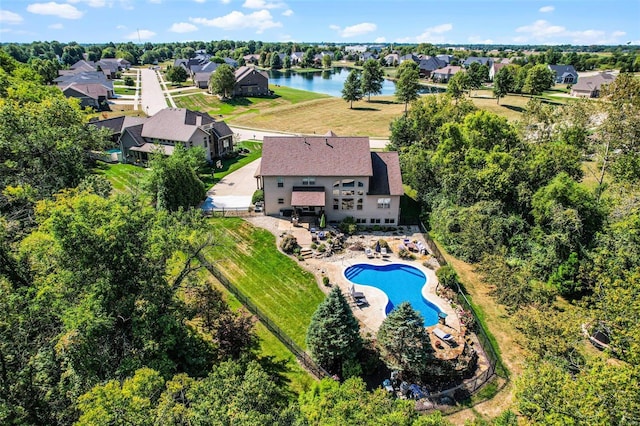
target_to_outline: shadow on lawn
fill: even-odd
[[[362,111],[380,111],[379,109],[371,107],[354,107],[351,109],[355,110]]]
[[[504,104],[500,106],[502,106],[506,108],[519,113],[523,113],[525,110],[526,109],[520,106],[508,105]]]

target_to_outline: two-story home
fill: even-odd
[[[578,74],[573,66],[574,65],[548,65],[548,67],[555,75],[555,83],[562,84],[574,84],[578,82]]]
[[[166,155],[172,155],[175,146],[179,144],[186,148],[203,147],[207,161],[219,158],[233,151],[233,133],[226,123],[216,121],[206,113],[188,110],[184,108],[165,108],[141,123],[123,129],[119,141],[124,163],[146,164],[151,154],[155,152],[161,152]]]
[[[261,164],[256,173],[258,184],[264,191],[264,212],[268,215],[319,215],[324,213],[328,221],[340,221],[347,217],[354,217],[357,223],[365,225],[398,225],[400,213],[400,197],[404,194],[398,152],[371,152],[368,137],[340,137],[330,132],[323,136],[264,136]]]
[[[235,77],[236,81],[233,88],[232,96],[268,96],[270,92],[268,85],[268,75],[266,72],[257,70],[254,67],[242,66],[235,71]]]

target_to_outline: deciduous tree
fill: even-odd
[[[419,82],[419,76],[418,65],[413,61],[405,61],[398,67],[397,74],[396,90],[395,95],[397,99],[405,104],[405,115],[406,115],[409,103],[419,98],[418,92],[420,87]]]
[[[353,102],[361,100],[363,96],[362,89],[359,72],[353,69],[349,74],[344,84],[342,91],[342,98],[346,101],[350,103],[350,109],[354,108],[353,107]]]
[[[382,90],[382,86],[384,81],[384,72],[379,63],[374,59],[370,59],[364,62],[361,78],[363,93],[367,95],[369,102],[370,100],[371,94],[380,94]]]
[[[236,80],[232,67],[226,64],[220,64],[210,77],[209,84],[209,91],[222,97],[223,98],[229,98],[233,90]]]

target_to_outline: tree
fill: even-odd
[[[176,143],[173,154],[165,157],[162,153],[155,154],[150,163],[151,172],[148,176],[146,187],[151,194],[156,207],[161,210],[175,211],[195,207],[203,201],[206,195],[206,189],[204,184],[198,176],[197,169],[200,163],[204,161],[204,152],[195,148],[187,149]]]
[[[323,68],[330,68],[332,64],[332,59],[331,55],[327,54],[325,54],[322,58],[322,62]]]
[[[469,89],[470,85],[470,78],[466,72],[461,71],[456,73],[449,81],[447,85],[447,93],[451,94],[452,97],[457,100],[464,96],[464,93]]]
[[[236,80],[234,72],[232,67],[226,64],[220,64],[210,77],[209,86],[209,91],[222,97],[223,98],[229,98],[233,90]]]
[[[554,74],[545,64],[538,64],[533,67],[527,72],[527,76],[524,84],[523,91],[532,95],[539,95],[546,90],[550,89],[554,84]]]
[[[363,96],[362,89],[359,72],[353,69],[349,74],[345,82],[342,92],[342,97],[345,101],[350,102],[350,109],[354,108],[353,107],[353,102],[361,100]]]
[[[476,90],[483,86],[481,85],[489,79],[489,71],[488,67],[477,62],[473,62],[469,67],[467,74],[469,78],[469,87]]]
[[[384,80],[384,72],[379,62],[374,59],[368,59],[363,65],[363,69],[361,77],[361,81],[363,93],[367,95],[369,103],[370,101],[371,94],[380,94],[382,91],[382,87]]]
[[[514,75],[509,67],[502,67],[495,76],[494,81],[493,93],[497,100],[498,105],[499,104],[500,98],[505,96],[514,89]]]
[[[352,312],[347,301],[339,288],[335,286],[314,313],[307,331],[306,342],[311,354],[312,358],[330,372],[341,374],[344,363],[355,359],[362,346],[362,342],[359,332],[359,325]]]
[[[397,99],[405,104],[405,116],[407,113],[408,103],[418,99],[418,92],[420,87],[419,82],[419,76],[418,65],[413,61],[405,61],[398,67],[396,89],[395,95]]]
[[[173,66],[168,69],[166,73],[167,77],[171,82],[176,83],[182,83],[186,81],[188,77],[187,71],[181,66]]]
[[[377,333],[378,345],[383,359],[390,369],[402,371],[414,375],[419,376],[427,370],[428,365],[433,358],[434,349],[431,345],[429,336],[424,327],[424,320],[420,314],[414,310],[408,302],[403,302],[392,311],[384,320]]]
[[[292,64],[291,63],[291,56],[289,55],[285,55],[283,63],[283,68],[286,69],[290,69]]]
[[[275,70],[283,68],[282,67],[282,61],[278,52],[274,52],[271,54],[270,61],[270,67]]]

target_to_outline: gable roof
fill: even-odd
[[[211,128],[219,138],[221,138],[233,135],[233,132],[229,127],[226,122],[222,121],[217,121],[212,124]]]
[[[402,181],[398,152],[371,152],[371,157],[373,169],[373,175],[370,179],[369,190],[369,195],[403,195],[404,191]]]
[[[309,137],[287,136],[265,136],[263,141],[262,158],[260,168],[256,175],[269,176],[372,176],[373,172],[369,141],[369,137],[329,137],[317,136]]]
[[[445,67],[434,71],[433,74],[436,75],[453,75],[462,70],[460,69],[463,69],[459,66],[455,66],[449,65]]]
[[[147,138],[163,139],[175,141],[188,141],[196,131],[204,125],[213,123],[216,121],[206,113],[188,110],[185,108],[166,108],[161,110],[147,120],[144,124],[141,136]]]
[[[592,92],[601,89],[602,84],[608,84],[614,81],[616,77],[612,74],[606,73],[600,73],[595,75],[587,77],[581,77],[578,82],[572,86],[572,90],[579,91],[583,91]]]
[[[432,71],[443,67],[446,66],[446,63],[436,57],[430,57],[432,56],[424,58],[420,61],[419,65],[419,69],[423,70]]]
[[[243,66],[238,68],[235,72],[236,82],[237,83],[241,82],[244,78],[246,78],[251,75],[257,73],[263,76],[264,77],[268,80],[268,75],[266,72],[257,70],[253,67]]]
[[[89,123],[99,128],[104,128],[110,130],[112,134],[118,134],[123,132],[123,130],[129,127],[142,124],[148,119],[145,117],[120,116],[92,122]]]
[[[108,91],[103,85],[94,83],[88,84],[74,83],[65,87],[61,87],[63,93],[67,96],[77,96],[77,94],[83,95],[90,98],[98,100],[101,97],[108,98]]]
[[[548,68],[556,73],[557,76],[564,76],[568,74],[572,75],[577,76],[577,73],[573,65],[548,65]]]
[[[473,63],[476,62],[482,65],[485,65],[490,66],[494,62],[492,58],[486,57],[480,57],[470,56],[465,60],[463,64],[468,67],[469,66]]]

